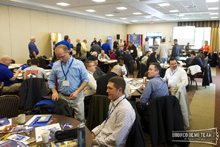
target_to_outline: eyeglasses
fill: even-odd
[[[66,55],[67,54],[64,55],[56,58],[60,59],[63,59]]]

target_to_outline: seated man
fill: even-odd
[[[135,111],[134,110],[130,104],[126,99],[124,93],[125,86],[126,84],[123,78],[119,77],[114,77],[110,79],[107,86],[107,89],[108,97],[111,101],[109,108],[109,112],[107,117],[105,121],[100,125],[93,129],[91,134],[93,142],[93,145],[102,146],[115,146],[120,147],[125,146],[127,138],[128,135],[132,127],[136,117],[135,115]]]
[[[122,75],[124,78],[129,75],[128,69],[126,65],[124,64],[124,60],[122,56],[118,57],[118,64],[122,69]]]
[[[93,72],[94,73],[96,69],[93,61],[89,60],[86,60],[84,63],[88,73],[89,82],[83,90],[83,93],[85,97],[85,98],[84,102],[86,100],[88,103],[88,105],[92,96],[93,95],[97,92],[96,91],[97,86],[96,81],[93,76]]]
[[[169,89],[169,91],[172,91],[174,87],[175,88],[176,88],[178,84],[185,84],[183,85],[187,86],[188,82],[187,74],[185,70],[184,69],[177,66],[177,60],[175,58],[171,58],[169,61],[170,68],[167,69],[164,77],[164,80],[167,81]]]
[[[102,60],[109,60],[110,59],[107,54],[106,55],[104,50],[101,50],[101,52],[98,56],[98,60],[102,62],[104,61]]]
[[[87,59],[94,61],[94,65],[96,66],[96,70],[93,74],[93,76],[95,79],[96,80],[103,75],[105,75],[105,74],[100,68],[99,66],[98,68],[98,61],[97,57],[91,56]]]
[[[17,80],[18,75],[21,71],[21,68],[18,69],[14,75],[10,69],[8,69],[8,65],[9,66],[11,62],[11,58],[8,56],[3,56],[0,60],[0,82],[4,82],[3,93],[6,93],[10,92],[8,93],[18,92],[21,85],[21,83],[15,83]]]
[[[46,78],[46,73],[44,69],[40,67],[38,67],[39,63],[38,59],[34,59],[36,58],[32,59],[31,60],[31,67],[25,68],[23,72],[23,79],[34,78],[41,78],[46,79],[47,77]]]
[[[143,64],[146,66],[147,65],[147,61],[151,53],[150,51],[147,51],[145,56],[142,57],[141,62]]]
[[[203,69],[203,63],[199,57],[197,56],[196,55],[195,51],[191,51],[190,56],[192,57],[190,58],[194,58],[193,59],[189,66],[195,65],[199,65],[201,68],[202,71]]]

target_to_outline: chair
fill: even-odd
[[[103,95],[94,95],[91,99],[89,109],[89,111],[87,123],[87,127],[91,130],[102,123],[106,118],[107,117],[110,101],[107,96]]]
[[[180,105],[178,99],[174,96],[164,96],[155,99],[151,101],[150,102],[147,108],[147,112],[146,116],[148,119],[148,124],[149,133],[151,140],[153,146],[157,146],[162,144],[171,143],[176,143],[181,146],[186,146],[189,144],[186,142],[175,142],[176,139],[179,140],[187,141],[188,140],[187,136],[186,138],[182,137],[175,138],[173,137],[172,136],[173,131],[180,131],[184,132],[184,126],[182,114],[180,107]]]
[[[134,65],[135,61],[134,60],[130,60],[132,61],[129,61],[128,70],[131,76],[132,74],[134,78]]]
[[[0,97],[2,94],[4,84],[4,82],[0,82]]]
[[[20,98],[20,103],[19,107],[24,110],[27,110],[33,108],[33,107],[36,103],[40,101],[42,96],[46,96],[47,95],[47,91],[45,81],[45,79],[39,78],[31,78],[24,80],[21,85],[19,94]]]
[[[141,62],[138,74],[138,77],[136,78],[143,78],[145,75],[146,70],[147,71],[146,65],[142,63]]]
[[[125,147],[146,147],[145,137],[143,131],[138,117],[137,116],[136,114],[136,118],[132,127],[128,135]]]
[[[0,96],[0,118],[6,117],[10,118],[11,117],[16,117],[18,114],[18,108],[20,100],[18,96],[14,95],[2,95],[4,96]]]

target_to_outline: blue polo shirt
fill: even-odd
[[[105,53],[109,54],[108,53],[108,50],[111,50],[111,48],[109,44],[108,43],[104,43],[101,48],[105,51]]]
[[[4,82],[4,86],[8,86],[15,83],[15,81],[13,81],[13,82],[8,79],[10,79],[14,76],[11,70],[7,68],[9,67],[4,64],[0,63],[0,82]]]
[[[37,56],[39,53],[39,49],[38,51],[37,47],[34,42],[30,42],[28,46],[29,50],[29,55],[32,56],[33,56],[33,55],[34,50]]]
[[[66,45],[68,48],[68,50],[71,50],[71,46],[69,42],[66,40],[62,40],[64,41],[61,41],[56,44],[55,45],[56,48],[58,45]]]

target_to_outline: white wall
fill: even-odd
[[[102,44],[107,38],[107,36],[112,36],[114,41],[116,38],[116,34],[120,34],[122,39],[126,39],[126,25],[122,25],[97,21],[75,17],[72,16],[62,15],[41,11],[34,10],[17,7],[4,5],[0,5],[0,57],[4,55],[8,55],[15,59],[16,63],[25,63],[29,57],[28,44],[32,35],[36,36],[36,44],[40,52],[40,55],[45,55],[49,57],[51,56],[50,35],[51,32],[58,32],[62,34],[62,39],[64,35],[69,35],[72,42],[75,47],[76,44],[75,39],[78,38],[82,40],[86,38],[88,42],[87,45],[88,48],[94,37],[98,38],[103,40]]]
[[[173,27],[176,26],[177,26],[177,22],[173,22],[171,23],[161,23],[145,24],[136,24],[128,25],[127,28],[127,34],[143,34],[143,40],[145,37],[145,33],[148,32],[162,32],[162,36],[165,37],[166,37],[166,43],[169,44],[170,47],[173,42],[173,37],[172,39],[173,33]]]

